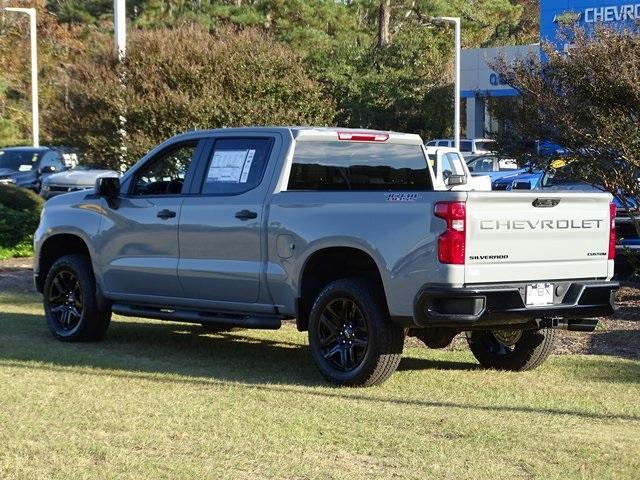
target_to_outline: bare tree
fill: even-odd
[[[567,53],[558,51],[553,44],[543,45],[543,61],[533,57],[510,62],[500,58],[493,66],[506,82],[521,93],[520,101],[513,103],[507,112],[493,109],[509,127],[495,135],[504,154],[520,154],[519,147],[533,140],[548,140],[562,147],[566,166],[558,173],[605,189],[615,195],[624,203],[637,231],[640,236],[640,224],[633,211],[640,205],[640,69],[640,37],[635,30],[618,30],[600,27],[590,34],[579,28],[572,28],[564,32],[564,42],[572,45]],[[534,160],[544,166],[554,158],[537,156]]]
[[[390,31],[391,9],[391,0],[381,0],[379,8],[378,23],[378,47],[382,47],[390,43]]]

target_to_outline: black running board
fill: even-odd
[[[238,315],[220,312],[199,311],[168,307],[161,307],[134,305],[116,303],[112,305],[112,312],[124,316],[149,318],[163,320],[228,327],[237,327],[255,329],[280,329],[282,322],[282,318],[277,316],[253,315]]]

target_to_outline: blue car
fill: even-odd
[[[509,190],[518,189],[531,190],[539,187],[544,176],[544,171],[529,171],[529,169],[524,169],[514,174],[504,176],[494,181],[492,185],[492,190]]]
[[[0,184],[8,184],[29,189],[37,193],[39,192],[42,181],[48,175],[68,169],[64,159],[63,152],[59,149],[47,147],[9,147],[0,149]]]

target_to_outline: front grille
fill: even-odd
[[[70,192],[82,190],[92,187],[77,186],[79,187],[56,186],[52,185],[50,186],[49,187],[49,191],[54,192]]]

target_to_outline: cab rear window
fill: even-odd
[[[422,146],[381,143],[334,142],[311,141],[298,143],[295,149],[288,190],[357,191],[427,191],[433,189]]]

